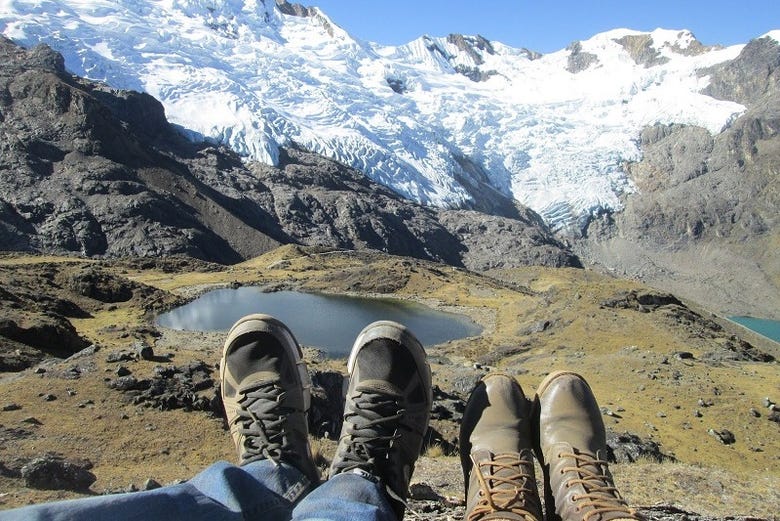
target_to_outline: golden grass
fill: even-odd
[[[776,476],[760,473],[725,470],[716,467],[678,463],[657,463],[639,462],[631,464],[612,465],[611,469],[617,485],[630,504],[639,505],[670,504],[682,509],[708,516],[723,516],[726,511],[733,515],[758,516],[777,520],[780,497]]]
[[[430,458],[440,458],[446,455],[446,453],[443,447],[440,443],[433,443],[427,447],[425,451],[424,456]]]
[[[676,351],[692,351],[697,358],[711,345],[671,326],[654,314],[600,307],[598,303],[621,292],[643,288],[637,283],[608,277],[588,270],[529,268],[502,271],[500,277],[530,289],[532,294],[507,288],[494,280],[444,266],[415,261],[407,284],[392,296],[420,301],[443,309],[457,308],[481,322],[486,329],[479,339],[454,341],[440,348],[457,361],[468,364],[482,354],[503,345],[515,345],[530,339],[534,347],[527,353],[519,379],[531,392],[546,374],[555,369],[570,369],[586,375],[602,404],[622,407],[625,411],[620,419],[606,418],[614,430],[627,430],[662,442],[664,449],[691,463],[711,465],[731,465],[737,458],[745,468],[759,471],[773,466],[772,451],[756,452],[752,451],[771,437],[775,423],[749,417],[749,408],[758,406],[764,395],[780,391],[777,364],[724,363],[721,367],[680,361],[671,356]],[[302,286],[319,288],[318,278],[335,270],[356,270],[368,265],[377,273],[397,270],[402,258],[366,253],[309,253],[296,246],[284,246],[270,253],[216,273],[166,274],[164,288],[174,290],[198,284],[218,284],[233,281],[260,284],[294,281]],[[740,441],[733,447],[724,447],[706,431],[728,427]],[[546,332],[527,335],[522,330],[544,319],[554,323]],[[714,400],[714,404],[703,411],[703,419],[692,416],[699,398]],[[160,284],[156,274],[139,274],[138,280],[154,285]]]

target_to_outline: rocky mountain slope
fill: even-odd
[[[780,197],[780,44],[772,38],[762,38],[748,43],[735,60],[709,69],[710,83],[705,92],[715,97],[744,104],[748,109],[728,128],[715,136],[702,127],[686,125],[656,125],[645,129],[640,136],[643,160],[626,165],[638,191],[626,197],[624,211],[604,215],[590,223],[584,240],[579,242],[576,249],[588,263],[596,263],[614,273],[637,278],[709,305],[722,313],[755,315],[780,319]]]
[[[491,198],[505,218],[472,211],[433,209],[413,203],[340,163],[292,148],[280,151],[279,166],[245,163],[227,149],[189,143],[167,123],[162,106],[148,95],[117,90],[67,74],[61,55],[42,45],[26,51],[3,37],[0,42],[0,120],[0,244],[3,250],[70,252],[92,256],[156,256],[182,253],[202,259],[228,263],[250,258],[285,242],[346,248],[370,248],[477,269],[528,264],[577,265],[579,261],[555,237],[536,214],[497,193]]]

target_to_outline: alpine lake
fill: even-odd
[[[728,318],[734,322],[776,342],[780,343],[780,321],[774,320],[757,318],[745,316],[733,316]]]
[[[234,289],[220,289],[209,291],[186,305],[176,308],[157,317],[157,325],[172,329],[194,331],[226,331],[239,319],[247,314],[260,313],[270,315],[284,322],[290,329],[300,344],[320,349],[328,358],[344,358],[348,356],[355,338],[366,325],[378,320],[391,320],[403,324],[411,330],[423,345],[427,347],[457,339],[480,335],[482,328],[466,316],[435,310],[424,305],[396,299],[369,298],[290,291],[264,292],[256,287],[247,286]]]

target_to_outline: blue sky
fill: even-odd
[[[653,0],[584,0],[578,1],[562,0],[545,2],[541,0],[297,0],[304,5],[316,5],[340,26],[358,38],[390,45],[406,43],[424,34],[444,36],[450,33],[480,34],[489,39],[544,53],[560,50],[573,41],[586,39],[600,32],[617,28],[625,28],[648,31],[658,28],[691,30],[699,41],[707,45],[744,43],[771,30],[780,29],[780,0]]]

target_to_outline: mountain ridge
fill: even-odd
[[[242,156],[277,165],[279,147],[294,145],[340,161],[419,203],[441,207],[491,210],[484,194],[470,189],[473,172],[461,166],[461,157],[485,173],[491,188],[536,210],[552,228],[576,234],[593,214],[621,209],[621,197],[634,189],[621,164],[641,157],[634,141],[645,124],[668,123],[699,124],[717,133],[744,109],[741,105],[699,94],[706,83],[695,71],[735,58],[742,46],[719,49],[701,46],[688,31],[659,30],[646,34],[621,28],[579,43],[580,53],[568,50],[542,55],[475,36],[424,37],[399,47],[387,47],[355,39],[319,10],[282,2],[220,2],[201,0],[177,0],[168,4],[140,1],[121,8],[110,2],[81,3],[61,1],[62,11],[56,18],[35,3],[20,0],[13,11],[0,12],[3,33],[24,45],[45,42],[64,54],[69,69],[79,75],[103,81],[120,88],[146,91],[161,100],[170,119],[194,138],[227,144]],[[576,75],[567,70],[571,56],[581,56]]]

